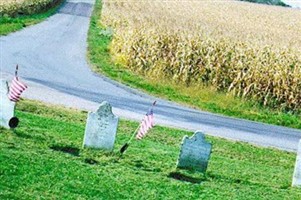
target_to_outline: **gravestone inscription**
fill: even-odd
[[[212,146],[212,145],[205,140],[205,135],[201,132],[195,132],[193,136],[189,138],[185,136],[182,141],[180,153],[177,164],[177,168],[193,170],[195,170],[203,173],[206,172],[207,167],[211,152]]]
[[[1,79],[0,82],[0,126],[4,127],[5,128],[16,128],[18,124],[19,121],[18,118],[14,117],[15,107],[15,103],[9,100],[8,96],[7,95],[9,91],[8,82],[5,80]]]
[[[102,102],[97,111],[95,112],[90,112],[88,115],[85,132],[83,145],[84,147],[95,148],[111,151],[113,150],[116,135],[118,124],[118,117],[117,117],[112,113],[112,109],[111,105],[107,102]]]
[[[292,186],[295,187],[301,187],[301,140],[299,140],[297,156],[295,166],[293,177],[293,179]]]

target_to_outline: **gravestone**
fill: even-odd
[[[84,147],[95,148],[111,151],[113,150],[116,135],[118,123],[118,117],[117,117],[112,113],[112,109],[111,105],[107,102],[102,102],[96,112],[90,112],[88,115],[85,132],[84,140],[83,145]]]
[[[8,96],[9,89],[8,84],[6,80],[1,79],[0,82],[1,86],[0,84],[0,126],[7,128],[16,128],[18,124],[19,121],[18,118],[14,117],[15,105],[15,103],[9,100],[7,94]]]
[[[295,187],[301,187],[301,140],[299,140],[297,156],[295,166],[293,177],[293,179],[292,186]]]
[[[207,167],[211,152],[212,146],[212,145],[205,140],[205,137],[203,133],[199,132],[195,132],[193,136],[189,138],[185,136],[182,141],[180,153],[179,158],[177,164],[177,168],[192,170],[195,170],[203,173],[206,172]]]

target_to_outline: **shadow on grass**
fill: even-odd
[[[173,178],[173,179],[185,182],[187,182],[195,184],[199,184],[204,181],[205,181],[205,178],[199,178],[193,177],[186,175],[183,174],[179,172],[171,172],[168,176],[169,178]]]
[[[147,172],[160,172],[163,171],[159,168],[150,167],[150,166],[142,162],[144,161],[141,160],[137,160],[133,161],[134,165],[133,166],[138,169],[140,169]]]
[[[252,186],[268,188],[284,189],[285,190],[291,187],[287,184],[281,185],[279,183],[278,187],[277,185],[269,185],[260,183],[247,180],[240,179],[236,178],[233,178],[217,174],[209,173],[207,173],[207,178],[209,178],[214,179],[219,181],[222,180],[231,184],[239,184]]]
[[[79,156],[80,150],[80,149],[69,146],[64,146],[52,145],[54,146],[50,146],[49,148],[55,151],[60,151],[64,153],[70,154],[74,156]]]
[[[26,134],[22,132],[16,130],[12,130],[13,133],[18,137],[25,139],[32,139],[35,138],[31,135]],[[40,139],[42,138],[38,138],[36,139]]]
[[[91,158],[87,158],[83,161],[88,164],[93,165],[99,164],[99,162],[98,161]]]

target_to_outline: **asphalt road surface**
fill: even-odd
[[[87,50],[87,34],[91,12],[93,8],[94,0],[89,1],[79,0],[69,0],[59,11],[58,13],[41,23],[18,32],[0,38],[0,56],[1,78],[9,79],[13,76],[16,63],[20,65],[19,74],[25,82],[29,85],[29,89],[25,92],[24,97],[72,107],[89,110],[95,110],[100,102],[107,101],[113,106],[113,112],[121,117],[137,120],[141,120],[148,108],[155,99],[159,102],[154,111],[157,124],[175,127],[193,131],[200,130],[210,135],[217,136],[234,140],[244,141],[261,146],[269,146],[290,151],[296,151],[298,142],[301,137],[301,131],[299,130],[231,118],[192,109],[167,101],[149,96],[138,91],[127,87],[99,75],[94,74],[90,69],[86,58]]]

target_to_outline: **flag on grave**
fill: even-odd
[[[127,143],[126,143],[121,147],[120,151],[121,155],[126,151],[130,143],[136,134],[136,139],[141,139],[145,136],[149,129],[151,129],[154,125],[154,121],[153,108],[156,104],[156,100],[152,105],[151,107],[144,117],[142,121],[139,125],[137,129],[136,129],[134,133]]]
[[[10,85],[8,97],[11,101],[15,102],[19,101],[21,94],[27,89],[27,85],[21,82],[19,79],[17,74],[18,70],[18,64],[16,67],[15,76],[12,81],[11,85]]]
[[[140,140],[141,139],[145,136],[149,129],[151,129],[154,125],[154,120],[153,109],[153,105],[146,114],[141,123],[140,122],[140,127],[135,138]]]

